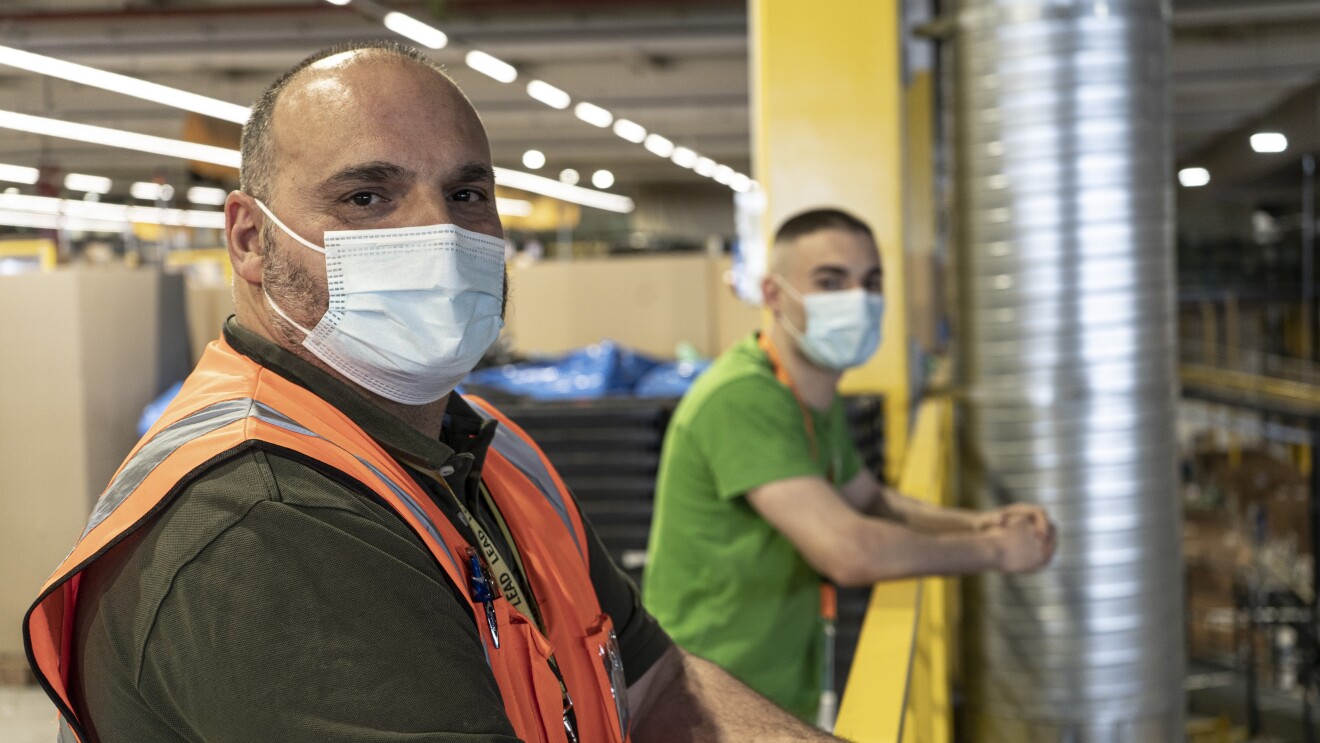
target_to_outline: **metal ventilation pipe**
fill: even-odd
[[[1017,500],[1045,505],[1060,526],[1059,552],[1050,568],[1029,576],[988,575],[966,582],[964,605],[970,739],[989,742],[1160,743],[1184,739],[1181,517],[1176,488],[1172,206],[1167,86],[1168,6],[1163,0],[958,0],[955,61],[961,375],[968,398],[962,421],[963,499],[982,509]]]

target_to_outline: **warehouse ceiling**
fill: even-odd
[[[449,34],[449,46],[433,54],[458,80],[488,124],[497,165],[521,169],[524,150],[544,151],[548,163],[538,172],[555,177],[562,168],[613,170],[617,189],[626,192],[652,185],[710,182],[611,133],[527,97],[524,81],[538,78],[742,172],[750,173],[747,16],[744,0],[379,0],[382,4],[429,21]],[[350,40],[397,37],[361,11],[316,0],[6,0],[0,7],[0,44],[93,66],[246,105],[282,70],[323,46]],[[1320,0],[1174,0],[1172,61],[1175,145],[1180,162],[1265,117],[1286,98],[1320,79]],[[227,125],[202,126],[174,108],[0,66],[0,109],[170,137],[205,136],[221,143],[235,135]],[[180,161],[96,145],[0,130],[0,163],[31,166],[49,162],[63,170],[109,176],[122,184],[158,175],[173,182],[184,176]],[[467,68],[462,55],[476,47],[515,65],[519,81],[504,85]]]

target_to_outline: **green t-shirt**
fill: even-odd
[[[820,577],[791,544],[741,496],[756,487],[794,477],[832,473],[835,484],[847,483],[861,467],[837,396],[827,412],[812,411],[820,457],[813,457],[801,407],[789,388],[780,383],[754,334],[728,350],[696,382],[675,411],[662,450],[648,563],[643,583],[643,603],[680,646],[721,666],[754,689],[805,720],[813,721],[821,687],[822,655],[819,607]]]

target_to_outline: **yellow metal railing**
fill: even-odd
[[[949,579],[931,578],[881,583],[874,588],[835,727],[836,734],[858,743],[948,743],[952,735],[952,708],[950,684],[956,583]],[[943,505],[951,499],[953,408],[949,397],[934,397],[922,402],[899,479],[899,490],[910,496]]]

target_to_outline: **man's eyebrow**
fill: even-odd
[[[323,181],[323,188],[330,189],[360,185],[364,183],[374,183],[403,180],[411,175],[410,171],[402,166],[392,163],[380,161],[376,161],[348,166],[338,171]]]
[[[825,273],[824,274],[836,275],[842,277],[846,277],[848,272],[845,268],[833,265],[825,265],[821,266],[818,266],[811,271],[813,275]]]
[[[494,172],[490,167],[484,164],[474,162],[462,166],[455,171],[454,176],[454,181],[462,183],[473,183],[494,180],[495,177]]]

